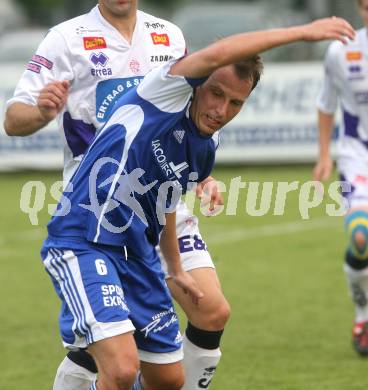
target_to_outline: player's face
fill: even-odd
[[[251,80],[240,80],[235,73],[232,66],[226,66],[215,71],[204,84],[196,89],[195,95],[190,110],[191,117],[196,125],[199,129],[201,134],[205,135],[209,135],[213,134],[234,118],[239,112],[250,93],[252,88],[252,84]]]
[[[360,14],[362,18],[365,25],[366,26],[368,27],[368,0],[361,0],[359,4],[359,8]]]
[[[99,5],[102,9],[104,11],[112,16],[117,17],[127,17],[135,14],[135,13],[137,9],[137,0],[99,0]]]

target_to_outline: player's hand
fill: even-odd
[[[63,108],[65,104],[68,97],[69,89],[69,82],[65,80],[63,81],[56,81],[48,84],[41,90],[37,101],[37,105],[39,109],[42,119],[47,123],[54,119]]]
[[[354,39],[355,32],[352,26],[345,20],[341,18],[332,16],[334,17],[320,19],[300,27],[303,29],[303,39],[307,41],[316,41],[330,39],[335,39],[340,41],[346,44],[348,41],[348,39]]]
[[[333,162],[330,156],[327,157],[323,158],[321,158],[316,164],[313,172],[313,176],[314,180],[319,181],[325,181],[329,179],[332,173],[333,167]]]
[[[224,201],[218,183],[214,178],[210,176],[202,182],[197,185],[196,190],[196,195],[201,201],[201,209],[206,208],[209,212],[209,216],[215,214],[219,207],[224,206]]]
[[[197,306],[199,301],[204,296],[203,292],[200,290],[196,282],[189,273],[184,271],[181,271],[173,275],[170,275],[172,279],[172,281],[184,291],[184,293],[189,294],[193,303]]]

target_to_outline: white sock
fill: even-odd
[[[349,290],[353,301],[355,306],[355,323],[368,321],[368,267],[361,270],[355,270],[345,263],[344,268],[347,278]]]
[[[221,357],[221,352],[219,348],[211,350],[201,348],[195,345],[184,335],[183,340],[184,357],[183,362],[185,373],[185,383],[182,390],[199,390],[208,389],[211,381]]]
[[[71,361],[67,356],[66,356],[59,366],[56,375],[54,383],[53,390],[90,390],[91,386],[97,378],[97,374],[95,374]]]

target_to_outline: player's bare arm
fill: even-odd
[[[333,168],[333,162],[330,153],[330,147],[332,134],[334,126],[334,115],[332,114],[326,113],[319,110],[318,113],[319,140],[319,156],[313,174],[314,180],[328,180],[331,175]]]
[[[69,88],[69,81],[56,81],[46,85],[41,91],[37,100],[37,105],[31,105],[19,102],[13,103],[8,109],[5,116],[4,127],[7,134],[11,136],[26,136],[34,133],[46,125],[57,116],[57,115],[63,108],[67,100]]]
[[[215,210],[216,206],[220,206],[224,205],[224,201],[221,193],[219,187],[218,183],[214,177],[210,176],[197,185],[196,190],[196,196],[200,199],[203,205],[209,205],[209,210],[210,212]]]
[[[198,304],[198,300],[203,297],[203,293],[201,292],[194,279],[188,273],[183,270],[180,258],[180,255],[176,233],[176,212],[165,214],[166,220],[166,224],[161,234],[160,241],[160,248],[167,264],[168,268],[168,272],[174,283],[180,287],[191,296],[193,302]]]
[[[355,33],[350,24],[341,18],[332,17],[318,20],[308,24],[287,28],[274,29],[268,30],[234,35],[220,40],[209,46],[183,59],[172,66],[170,73],[173,75],[179,75],[191,78],[196,78],[205,77],[209,75],[215,70],[219,68],[239,61],[272,48],[297,41],[317,41],[331,39],[335,39],[346,43],[348,39],[353,39]]]

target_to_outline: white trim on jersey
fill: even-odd
[[[105,132],[108,127],[117,123],[123,125],[126,129],[126,134],[124,147],[120,162],[119,167],[115,175],[110,188],[100,216],[98,222],[96,230],[96,234],[92,242],[98,242],[101,229],[101,225],[105,217],[105,214],[107,210],[119,179],[124,169],[127,160],[130,147],[132,143],[142,126],[144,119],[144,113],[141,107],[134,105],[126,105],[117,109],[107,123],[105,127],[96,138],[97,140],[101,134]]]
[[[173,113],[181,111],[189,102],[192,96],[193,88],[186,80],[183,76],[172,75],[169,73],[171,68],[175,61],[171,61],[149,72],[141,83],[137,88],[137,92],[144,100],[148,101],[157,107],[161,112]],[[171,82],[167,82],[169,78]]]

